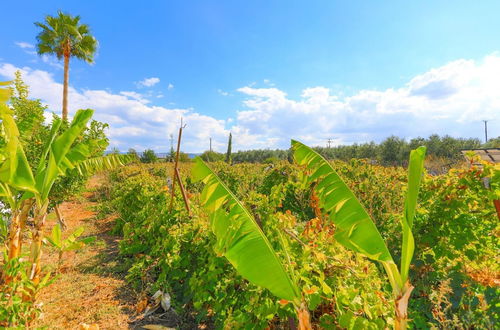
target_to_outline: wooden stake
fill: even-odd
[[[182,183],[178,168],[178,164],[180,151],[180,147],[182,135],[183,128],[187,127],[186,126],[183,122],[181,117],[181,125],[179,129],[179,134],[177,144],[177,148],[175,161],[173,171],[173,178],[172,185],[171,198],[169,210],[172,211],[174,198],[175,196],[175,186],[176,178],[178,182],[181,190],[188,214],[190,214],[190,209],[189,204],[185,190]]]
[[[178,168],[176,168],[176,177],[178,181],[181,191],[184,202],[189,215],[190,215],[190,211],[189,200],[186,192],[183,185]]]
[[[67,229],[67,225],[66,224],[63,216],[59,209],[58,205],[55,205],[54,208],[59,225],[60,223],[61,228],[63,231]]]
[[[500,220],[500,200],[494,200],[494,202],[493,200],[494,204],[497,214],[498,219]]]

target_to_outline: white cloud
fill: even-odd
[[[70,116],[74,114],[76,110],[90,108],[95,110],[94,119],[110,123],[109,135],[111,140],[111,146],[126,150],[130,147],[134,147],[138,150],[152,148],[158,151],[168,151],[170,147],[168,137],[170,133],[176,134],[179,126],[181,117],[188,126],[184,132],[183,143],[183,150],[196,152],[208,149],[210,136],[214,141],[214,149],[223,151],[229,131],[225,129],[225,121],[217,119],[194,112],[193,109],[169,108],[147,104],[147,101],[141,93],[123,91],[117,94],[104,90],[78,90],[70,85],[69,90],[69,106]],[[23,79],[30,87],[30,97],[38,98],[48,105],[50,111],[61,113],[62,84],[55,82],[52,74],[45,71],[37,70],[28,67],[18,68],[9,63],[0,64],[0,76],[6,79],[13,79],[16,70],[21,70]]]
[[[169,89],[167,90],[170,90],[174,88],[174,85],[171,83],[169,83],[167,88]]]
[[[34,47],[34,45],[26,42],[15,42],[15,44],[19,47],[23,49],[33,49]]]
[[[268,139],[272,137],[278,139],[277,145],[286,146],[290,138],[299,138],[308,143],[324,145],[328,138],[334,138],[339,143],[361,142],[371,140],[380,140],[392,134],[408,138],[436,133],[467,137],[482,137],[481,119],[490,119],[490,136],[500,136],[500,94],[497,89],[500,84],[500,56],[495,54],[485,57],[482,61],[458,60],[414,77],[404,87],[392,88],[383,91],[363,90],[351,96],[341,98],[332,94],[328,88],[321,86],[303,89],[300,99],[296,100],[289,98],[286,93],[276,88],[264,88],[244,87],[237,90],[248,97],[243,103],[248,108],[238,112],[236,125],[242,131],[249,144]]]
[[[151,87],[159,83],[160,81],[160,79],[156,77],[152,77],[150,78],[146,78],[141,81],[137,82],[137,86],[140,87]]]
[[[392,134],[407,138],[426,136],[435,133],[466,137],[482,137],[482,119],[489,119],[490,136],[500,136],[500,55],[493,54],[479,61],[457,60],[414,77],[403,86],[381,90],[362,90],[350,96],[335,95],[328,87],[318,86],[304,89],[298,98],[292,98],[285,92],[275,87],[259,88],[252,86],[241,87],[237,90],[244,98],[241,111],[229,112],[227,120],[219,120],[199,113],[190,108],[178,108],[173,104],[166,107],[154,105],[148,98],[157,100],[158,94],[124,91],[117,93],[104,90],[79,90],[69,86],[70,114],[80,108],[91,108],[96,110],[95,119],[110,123],[111,146],[125,150],[131,147],[141,150],[150,147],[159,151],[167,151],[170,147],[168,135],[177,133],[181,116],[188,125],[184,132],[183,149],[190,152],[200,152],[209,148],[209,137],[212,137],[214,150],[225,151],[229,130],[233,135],[233,146],[235,150],[254,148],[287,148],[291,137],[312,145],[326,145],[326,141],[331,138],[334,144],[380,140]],[[60,112],[62,87],[49,72],[26,67],[21,69],[25,80],[30,87],[32,97],[42,99],[52,111]],[[0,75],[11,80],[17,68],[9,63],[0,64]]]

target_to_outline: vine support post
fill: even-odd
[[[67,226],[63,216],[60,210],[58,205],[55,205],[54,208],[58,223],[61,225],[61,229],[64,230],[68,229],[67,228]]]
[[[493,200],[494,204],[497,214],[498,219],[500,220],[500,200],[494,200],[494,202]]]
[[[179,185],[188,214],[190,215],[190,209],[188,197],[182,182],[179,171],[178,166],[180,151],[180,147],[183,129],[187,126],[183,122],[181,117],[181,125],[179,129],[179,132],[177,144],[176,154],[173,171],[173,176],[171,193],[171,197],[169,210],[172,211],[175,194],[175,187],[176,179]]]

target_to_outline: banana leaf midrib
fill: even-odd
[[[211,203],[214,204],[222,198],[231,203],[231,209],[237,208],[239,211],[235,212],[235,216],[239,213],[242,217],[242,221],[246,221],[258,235],[257,240],[263,240],[266,248],[273,259],[273,263],[279,267],[284,279],[286,279],[288,290],[291,290],[294,303],[299,303],[300,299],[300,294],[296,285],[288,275],[282,263],[263,231],[248,211],[236,197],[220,179],[201,159],[196,158],[197,165],[201,167],[204,173],[203,178],[200,179],[206,184],[204,190],[210,190],[211,195],[217,190],[217,186],[222,188],[225,192],[225,196],[212,200]],[[240,236],[236,242],[231,242],[231,246],[235,249],[242,239]],[[224,214],[227,218],[229,215],[224,209]],[[252,232],[246,234],[245,236],[252,235]],[[207,196],[207,203],[210,199],[210,196]],[[236,265],[230,260],[229,260],[236,268]],[[272,290],[268,286],[268,290]],[[215,186],[213,188],[209,186]]]
[[[323,205],[330,206],[325,210],[330,218],[338,227],[338,232],[334,235],[338,238],[342,238],[347,233],[347,240],[361,223],[372,227],[371,234],[375,234],[378,241],[377,248],[378,253],[374,254],[368,254],[366,250],[359,247],[360,245],[351,241],[342,242],[355,248],[372,259],[390,263],[395,263],[385,243],[368,213],[363,205],[357,198],[340,176],[336,172],[330,163],[324,157],[305,145],[295,140],[292,140],[292,146],[294,150],[294,157],[298,164],[305,165],[313,171],[312,175],[316,180],[321,179],[323,180],[313,188],[317,191]],[[341,190],[346,200],[340,209],[347,207],[351,209],[351,213],[344,216],[341,222],[337,219],[335,208],[342,200],[332,202],[334,190]],[[359,215],[359,220],[352,222],[348,228],[344,228],[344,224],[349,224],[349,220],[344,217],[350,218],[354,215]],[[326,172],[319,175],[313,176],[319,172]],[[331,170],[330,174],[326,169]],[[380,259],[381,255],[385,259]]]

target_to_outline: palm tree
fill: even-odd
[[[85,24],[80,24],[80,16],[72,16],[59,11],[57,16],[53,16],[47,15],[44,23],[38,22],[34,24],[42,29],[37,37],[37,51],[39,55],[50,54],[55,54],[59,60],[64,58],[64,76],[63,99],[62,119],[67,121],[68,111],[68,96],[69,70],[69,60],[72,56],[82,60],[88,63],[93,63],[95,54],[98,44],[97,40],[91,35],[89,26]]]

